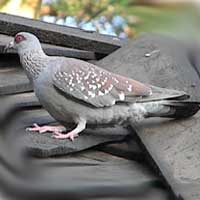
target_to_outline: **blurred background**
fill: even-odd
[[[179,37],[192,37],[199,38],[200,20],[199,21],[200,13],[200,1],[198,0],[190,1],[192,0],[115,0],[42,0],[0,0],[0,11],[3,12],[30,18],[33,18],[56,24],[80,28],[89,31],[96,31],[102,34],[106,34],[120,37],[121,39],[134,38],[141,32],[159,32],[178,36]]]

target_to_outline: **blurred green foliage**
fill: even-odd
[[[159,32],[182,36],[188,35],[192,37],[199,37],[200,21],[200,6],[193,6],[189,4],[183,5],[179,4],[167,5],[168,6],[148,5],[140,4],[141,0],[52,0],[48,5],[42,5],[41,10],[41,14],[48,15],[48,12],[59,17],[70,16],[76,16],[78,21],[86,20],[86,22],[101,16],[106,16],[108,20],[111,20],[114,15],[120,15],[127,20],[128,24],[132,31],[131,35],[134,36],[141,32]],[[0,8],[8,2],[13,0],[0,0]],[[45,6],[48,6],[50,11],[43,13],[42,11]],[[27,1],[28,0],[23,0],[23,2]],[[40,6],[39,4],[38,8],[39,10]]]
[[[195,8],[195,6],[184,5],[166,6],[159,6],[139,5],[139,1],[133,0],[83,0],[56,0],[51,6],[53,10],[55,10],[58,15],[77,16],[77,19],[80,20],[84,19],[84,20],[88,21],[92,19],[103,15],[110,19],[114,15],[120,15],[127,19],[129,25],[132,29],[137,34],[141,32],[163,32],[172,34],[176,34],[185,35],[186,33],[193,36],[194,34],[196,37],[200,27],[199,18],[199,13],[200,8]]]
[[[112,4],[116,4],[116,1],[114,0],[98,0],[94,1],[88,0],[78,0],[80,1],[74,0],[58,0],[51,5],[53,9],[57,11],[58,15],[60,14],[70,16],[77,16],[81,21],[81,19],[85,19],[88,20],[96,17],[106,12],[108,14],[112,14],[113,8]],[[122,2],[125,0],[121,0],[118,2]]]
[[[2,8],[5,4],[6,6],[6,3],[10,0],[0,0],[0,8]]]

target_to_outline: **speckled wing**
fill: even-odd
[[[147,86],[141,83],[125,77],[111,73],[92,64],[80,60],[72,59],[67,59],[60,67],[53,76],[53,82],[54,86],[68,95],[83,101],[92,105],[96,107],[102,107],[111,106],[115,104],[117,101],[126,102],[126,97],[129,97],[129,102],[132,96],[135,102],[135,97],[142,96],[147,96],[151,93],[151,89]]]

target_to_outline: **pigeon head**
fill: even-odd
[[[12,41],[7,45],[6,49],[11,48],[13,48],[17,50],[19,54],[23,53],[27,51],[37,50],[41,50],[42,49],[41,46],[40,42],[36,36],[30,33],[24,32],[20,32],[16,34],[13,41]]]

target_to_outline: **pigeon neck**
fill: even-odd
[[[42,49],[38,50],[38,49],[36,50],[32,50],[21,52],[20,53],[20,60],[22,65],[26,72],[28,77],[31,81],[37,78],[42,70],[44,69],[46,65],[45,66],[45,61],[48,56],[44,53]]]

